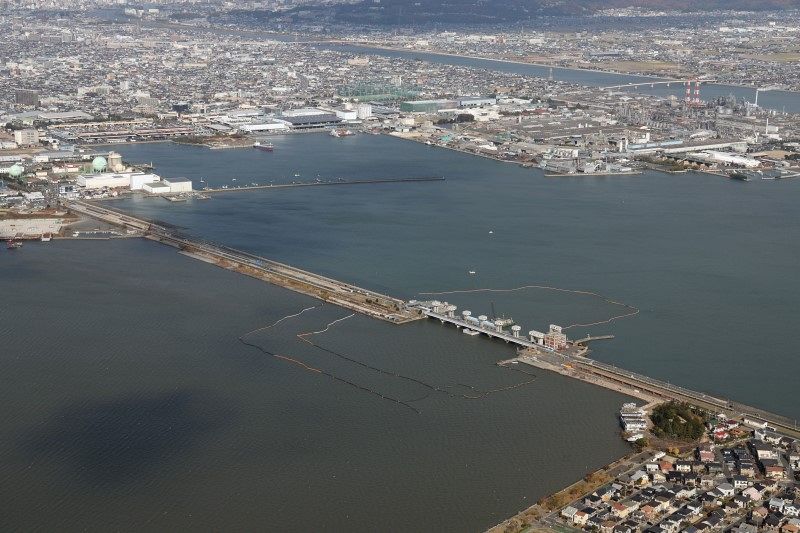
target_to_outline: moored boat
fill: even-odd
[[[275,149],[274,148],[273,144],[268,142],[266,143],[262,143],[258,141],[257,141],[253,143],[252,147],[263,151],[271,152]]]

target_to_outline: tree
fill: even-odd
[[[698,439],[705,433],[705,419],[694,411],[690,405],[684,402],[678,402],[673,400],[655,407],[650,416],[654,426],[653,431],[656,436],[690,441]]]

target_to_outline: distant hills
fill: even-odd
[[[602,10],[612,8],[636,7],[662,10],[696,12],[709,12],[721,10],[752,11],[771,11],[793,9],[800,9],[800,0],[365,0],[338,4],[329,0],[318,5],[308,4],[289,11],[274,13],[267,11],[240,11],[237,15],[268,19],[281,18],[285,20],[299,21],[319,17],[342,23],[391,25],[432,23],[461,24],[517,22],[546,16],[564,17],[592,15]]]

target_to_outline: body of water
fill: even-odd
[[[549,76],[551,68],[547,66],[445,54],[432,52],[388,49],[361,45],[327,44],[319,46],[341,51],[362,54],[369,54],[406,59],[416,59],[428,62],[482,69],[542,78]],[[659,80],[661,78],[579,69],[552,67],[553,79],[588,86],[603,87]],[[800,93],[788,91],[772,90],[760,92],[758,102],[761,107],[785,112],[800,112]],[[740,100],[755,101],[756,90],[752,88],[719,84],[703,84],[701,88],[701,98],[707,100],[734,95]],[[627,91],[650,94],[666,97],[673,95],[683,99],[685,95],[685,87],[679,83],[670,85],[643,86]]]
[[[641,310],[638,315],[619,321],[569,329],[570,336],[612,333],[618,339],[594,346],[596,358],[679,384],[743,401],[792,417],[799,416],[794,377],[800,368],[790,334],[800,290],[795,274],[800,239],[799,180],[741,182],[695,173],[676,175],[651,172],[636,176],[545,178],[539,171],[387,137],[363,135],[340,140],[321,135],[276,137],[274,154],[252,150],[216,151],[165,144],[133,145],[122,150],[127,160],[154,161],[162,175],[205,176],[211,185],[288,180],[445,175],[444,182],[343,186],[224,193],[207,200],[173,204],[157,199],[125,200],[114,204],[137,214],[173,223],[196,235],[405,298],[420,297],[420,293],[489,289],[512,289],[531,285],[592,291]],[[477,292],[440,295],[475,314],[491,314],[491,304],[529,329],[546,329],[549,324],[594,324],[630,310],[599,298],[532,287],[509,292]]]
[[[399,327],[355,315],[301,341],[297,333],[320,331],[349,312],[177,254],[175,250],[144,240],[31,242],[15,252],[0,252],[0,363],[5,381],[0,391],[0,496],[4,503],[0,526],[3,531],[172,531],[195,530],[246,531],[480,531],[624,453],[628,448],[619,437],[615,413],[624,396],[533,369],[501,369],[494,362],[514,355],[508,346],[445,331],[437,322],[419,322]]]

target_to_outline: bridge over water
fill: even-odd
[[[653,88],[658,85],[665,85],[668,87],[674,84],[701,83],[699,84],[708,83],[715,83],[717,80],[709,79],[672,79],[670,80],[639,82],[617,85],[601,87],[601,89],[623,89],[630,88],[649,87]]]

